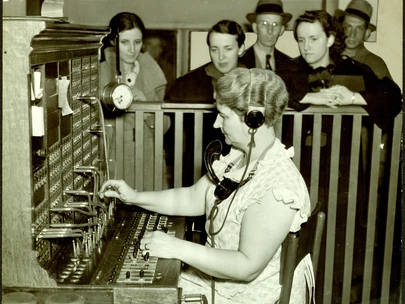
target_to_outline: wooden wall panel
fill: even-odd
[[[17,21],[3,20],[3,70],[2,145],[2,264],[2,283],[11,286],[15,285],[24,286],[55,286],[55,282],[49,278],[47,273],[38,264],[35,253],[32,249],[31,226],[32,178],[31,165],[30,132],[31,128],[29,124],[30,118],[28,74],[30,70],[29,55],[31,49],[30,44],[31,38],[45,28],[45,23],[41,21],[29,21],[24,23]]]

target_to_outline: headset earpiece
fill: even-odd
[[[247,126],[253,129],[256,129],[263,125],[265,121],[264,111],[264,107],[258,107],[248,106],[248,111],[245,115],[245,119],[244,119]]]
[[[265,108],[263,107],[251,106],[250,103],[250,99],[252,88],[252,72],[253,71],[249,70],[249,74],[250,78],[249,87],[248,98],[249,96],[248,105],[248,110],[246,114],[245,115],[244,120],[247,126],[252,129],[256,129],[263,125],[264,121],[265,123],[265,118],[264,114]],[[266,97],[265,95],[265,99],[266,101]]]

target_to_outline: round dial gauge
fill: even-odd
[[[119,84],[112,82],[106,85],[103,91],[102,96],[102,100],[104,104],[108,109],[112,111],[119,110],[124,110],[128,108],[131,104],[133,100],[133,94],[131,89],[128,85],[124,84]]]

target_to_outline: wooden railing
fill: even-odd
[[[326,214],[326,225],[323,244],[323,254],[317,276],[316,294],[318,303],[369,303],[371,299],[380,299],[380,303],[399,303],[400,271],[400,205],[399,172],[401,157],[402,113],[394,120],[392,132],[383,132],[373,124],[363,108],[354,106],[335,109],[320,107],[312,107],[302,112],[286,111],[281,122],[276,127],[276,134],[288,148],[291,144],[296,152],[293,160],[307,182],[312,204],[320,202]],[[202,158],[203,140],[207,133],[212,131],[212,126],[203,125],[206,115],[214,117],[215,109],[212,105],[192,104],[170,104],[144,103],[133,104],[125,115],[116,119],[116,177],[124,179],[137,190],[150,189],[158,190],[168,186],[181,187],[184,183],[183,175],[186,169],[192,169],[191,183],[198,180],[204,171]],[[155,113],[153,151],[145,151],[143,145],[144,129],[149,127],[144,123],[144,113]],[[193,137],[184,139],[183,123],[187,115],[193,117],[193,123],[185,127],[194,128]],[[128,130],[123,131],[124,121],[133,123],[132,140],[124,140]],[[145,153],[153,153],[154,168],[144,168]],[[164,135],[164,115],[171,117],[171,129]],[[192,157],[187,157],[190,150],[194,152]],[[149,185],[145,184],[145,180],[151,181]]]

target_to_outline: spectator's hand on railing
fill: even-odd
[[[337,105],[350,105],[354,104],[354,92],[353,92],[346,87],[344,86],[339,85],[335,85],[327,89],[321,89],[321,93],[322,92],[326,91],[330,93],[335,93],[337,97],[336,100]]]
[[[340,98],[340,94],[335,91],[331,91],[328,89],[322,89],[322,90],[318,92],[314,92],[308,93],[304,96],[304,98],[299,102],[303,104],[324,105],[332,108],[336,108],[336,105],[340,105],[340,101],[337,99]]]

